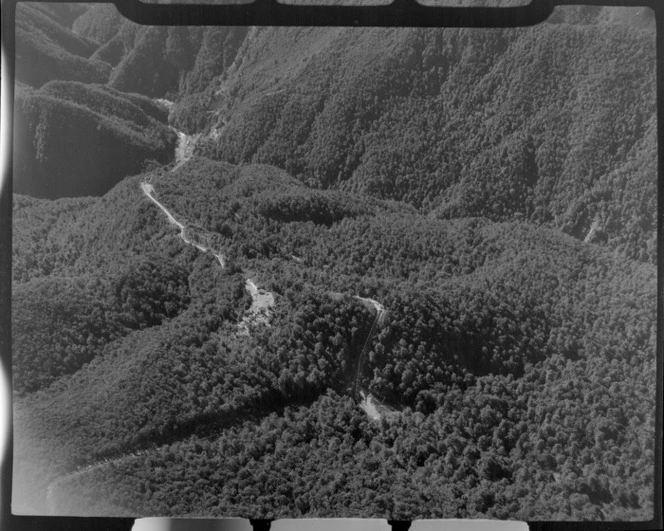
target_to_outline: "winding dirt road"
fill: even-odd
[[[361,403],[363,402],[358,399],[358,387],[360,374],[365,353],[375,333],[376,328],[381,318],[385,313],[385,309],[383,305],[374,299],[366,298],[355,296],[356,299],[369,304],[377,311],[373,322],[362,349],[359,358],[353,388],[353,396]]]
[[[144,182],[140,184],[145,195],[151,199],[167,216],[170,223],[176,226],[180,229],[180,236],[183,241],[188,244],[196,247],[203,252],[212,252],[219,262],[222,268],[226,268],[226,263],[224,255],[219,251],[205,246],[198,242],[194,242],[187,238],[185,225],[177,220],[173,215],[154,195],[155,191],[153,185],[149,183]]]

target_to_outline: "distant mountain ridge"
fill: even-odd
[[[16,77],[17,81],[37,87],[53,79],[71,80],[92,83],[106,82],[111,70],[110,64],[89,59],[96,47],[94,43],[73,33],[68,26],[72,17],[57,17],[56,13],[66,13],[67,8],[53,8],[49,10],[41,9],[40,4],[22,3],[17,6],[16,27]]]
[[[194,106],[185,98],[173,114],[178,125],[191,131],[191,124],[204,123],[209,140],[200,143],[200,153],[231,162],[262,162],[280,166],[307,183],[404,201],[444,217],[482,215],[497,220],[521,217],[584,238],[597,215],[606,220],[607,243],[630,256],[653,261],[655,254],[655,222],[643,211],[634,217],[644,204],[654,213],[655,168],[654,45],[652,33],[620,24],[576,25],[561,23],[523,30],[283,30],[266,28],[252,32],[251,40],[240,50],[233,69],[207,90],[207,105]]]

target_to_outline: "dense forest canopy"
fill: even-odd
[[[74,500],[66,511],[256,516],[302,515],[563,518],[636,518],[652,507],[652,435],[654,427],[655,267],[626,259],[560,233],[521,222],[494,222],[481,217],[439,221],[397,204],[308,188],[279,170],[265,166],[235,166],[197,158],[174,170],[127,179],[100,199],[58,200],[45,210],[40,200],[17,196],[14,228],[19,240],[39,247],[39,261],[24,257],[19,244],[15,249],[15,378],[19,435],[34,440],[60,440],[65,448],[42,448],[42,458],[58,464],[43,481],[57,480],[57,503]],[[223,270],[212,256],[184,243],[138,186],[149,178],[163,203],[199,233],[211,233],[231,263]],[[237,328],[250,303],[243,281],[248,271],[277,301],[269,325],[253,324],[247,336]],[[361,387],[389,404],[398,414],[375,425],[353,402],[351,389],[357,369]],[[353,295],[374,297],[389,310],[371,339],[363,365],[357,364],[375,315]],[[62,292],[51,304],[65,305],[56,324],[42,300]],[[109,460],[67,476],[68,469]],[[347,507],[343,501],[350,492],[360,501]],[[609,461],[615,468],[592,468]],[[643,465],[625,468],[634,458]]]
[[[476,518],[645,521],[654,515],[657,270],[655,47],[652,11],[581,7],[560,8],[540,27],[512,29],[200,28],[139,26],[123,19],[112,5],[34,4],[18,6],[12,312],[16,448],[14,510],[44,514],[279,517]]]

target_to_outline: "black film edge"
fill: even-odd
[[[552,12],[557,2],[553,0],[532,0],[528,5],[509,7],[465,7],[425,6],[414,0],[396,0],[388,5],[350,6],[292,5],[282,4],[275,0],[257,0],[249,4],[150,4],[135,0],[114,2],[122,15],[139,24],[166,25],[288,26],[340,26],[373,27],[515,27],[534,25],[547,19]]]

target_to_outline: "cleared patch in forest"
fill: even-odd
[[[256,286],[252,279],[247,279],[245,285],[246,289],[252,297],[252,304],[244,317],[238,326],[240,335],[249,335],[249,325],[261,324],[268,325],[271,314],[271,309],[274,305],[274,297],[272,293]]]

